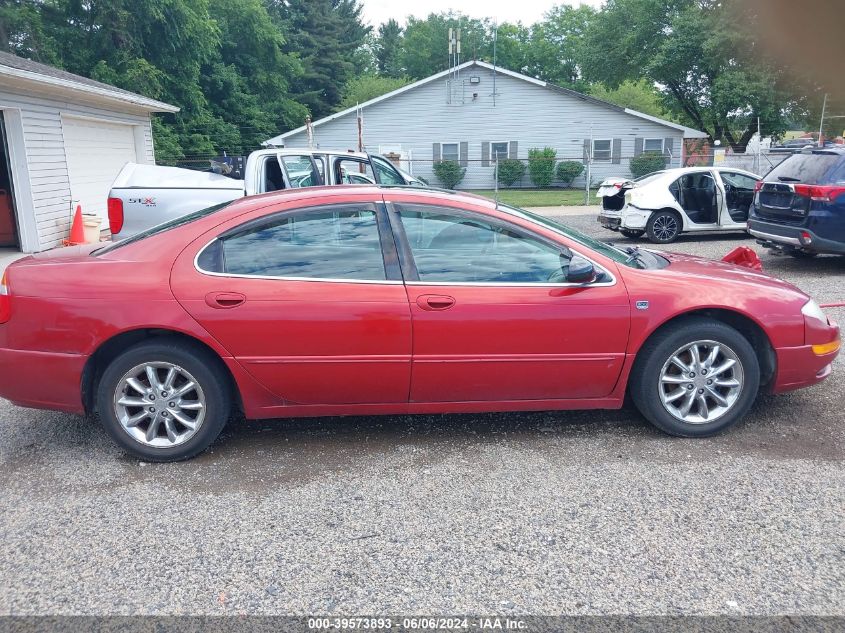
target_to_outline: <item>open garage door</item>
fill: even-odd
[[[62,121],[72,200],[77,204],[81,204],[84,214],[96,214],[103,218],[107,218],[107,197],[112,183],[124,164],[137,161],[134,129],[132,125],[69,117],[63,117]]]

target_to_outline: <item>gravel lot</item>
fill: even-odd
[[[234,614],[238,613],[429,614],[463,613],[564,614],[845,614],[845,368],[840,360],[832,377],[820,386],[782,396],[761,398],[744,424],[721,437],[701,440],[672,439],[652,429],[629,407],[621,411],[331,419],[232,423],[212,451],[184,464],[141,464],[115,449],[96,425],[77,417],[0,405],[0,614]],[[845,300],[845,258],[823,257],[811,262],[762,254],[766,271],[795,282],[821,302]],[[672,249],[719,258],[737,244],[754,244],[739,234],[680,240]],[[566,222],[604,238],[614,238],[587,215],[566,218]],[[845,310],[831,312],[845,323]]]

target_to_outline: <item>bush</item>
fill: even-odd
[[[436,176],[446,189],[454,189],[463,179],[467,170],[460,166],[459,162],[451,160],[441,160],[434,163],[434,171]]]
[[[582,162],[574,161],[561,161],[557,167],[557,178],[562,182],[565,187],[569,187],[575,179],[583,173],[584,169],[584,165]]]
[[[498,168],[497,177],[499,184],[505,187],[510,187],[519,182],[524,176],[526,169],[525,163],[517,159],[505,159],[498,162]]]
[[[528,156],[528,170],[532,181],[535,186],[540,188],[549,187],[553,179],[555,167],[556,151],[552,148],[546,147],[542,149],[536,148],[529,149]]]
[[[646,152],[630,160],[630,171],[634,178],[639,178],[648,174],[665,169],[666,165],[666,159],[662,154],[655,152]]]

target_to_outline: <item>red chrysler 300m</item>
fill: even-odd
[[[0,395],[19,405],[80,413],[96,412],[108,434],[124,449],[147,460],[170,461],[194,456],[214,441],[236,406],[249,418],[366,414],[620,408],[627,391],[646,419],[670,434],[701,437],[723,430],[744,417],[760,389],[778,393],[817,383],[827,377],[839,348],[839,330],[810,298],[792,285],[745,268],[695,257],[613,247],[545,218],[469,195],[414,189],[353,186],[302,189],[253,197],[197,212],[117,243],[66,248],[19,260],[7,269],[0,292]]]

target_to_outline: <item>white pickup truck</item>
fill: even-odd
[[[426,186],[424,182],[399,169],[383,157],[364,153],[322,150],[282,149],[267,149],[253,152],[246,160],[242,179],[207,171],[197,171],[179,168],[129,163],[121,170],[111,187],[108,202],[109,227],[114,240],[120,240],[164,222],[201,209],[245,196],[280,190],[311,186],[349,184],[374,184]]]

